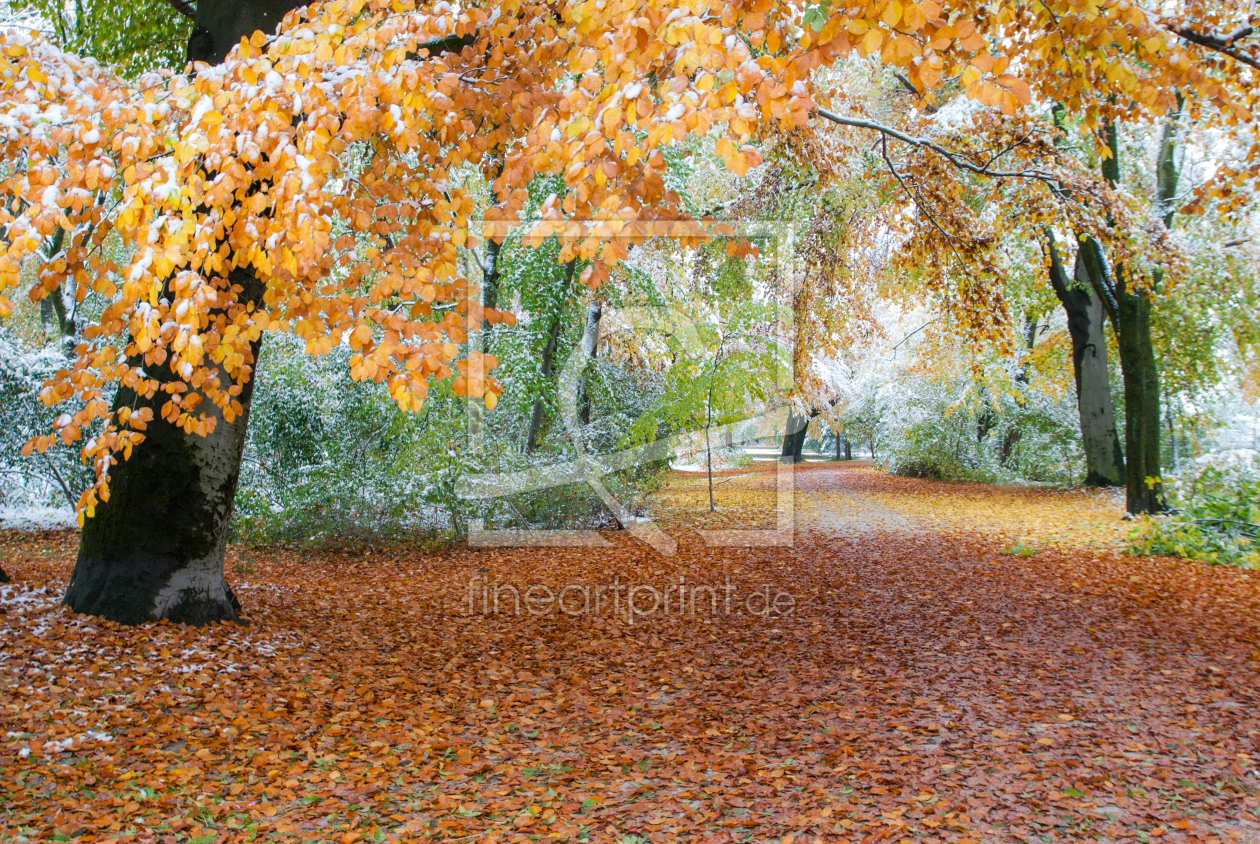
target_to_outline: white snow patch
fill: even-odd
[[[0,528],[16,530],[40,530],[73,527],[77,526],[77,518],[74,512],[66,508],[42,507],[0,507]]]

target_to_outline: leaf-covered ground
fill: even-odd
[[[748,470],[719,488],[717,517],[683,506],[708,499],[692,475],[669,486],[657,506],[680,538],[679,554],[665,559],[625,535],[607,534],[611,549],[464,549],[436,555],[400,547],[356,556],[238,548],[229,553],[230,578],[251,615],[251,626],[196,630],[164,625],[129,629],[73,615],[57,606],[74,558],[72,533],[0,533],[0,551],[14,583],[0,587],[0,840],[285,841],[465,840],[718,841],[1260,841],[1260,708],[1260,578],[1253,572],[1120,556],[1112,549],[1124,530],[1113,500],[1081,494],[1035,493],[887,478],[861,466],[810,465],[796,473],[795,547],[706,548],[685,525],[732,527],[772,512],[773,466]],[[693,612],[677,608],[631,617],[608,598],[598,613],[513,614],[506,587],[608,585],[712,585]],[[764,588],[793,597],[794,609],[766,615],[747,599]],[[500,614],[486,614],[488,590],[500,586]]]

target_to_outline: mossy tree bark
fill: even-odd
[[[73,609],[128,624],[163,619],[199,625],[221,620],[239,620],[239,605],[226,582],[223,567],[226,537],[240,470],[253,383],[251,379],[238,398],[244,410],[230,425],[219,416],[214,432],[205,437],[189,434],[160,418],[167,394],[159,391],[150,399],[120,387],[114,407],[152,408],[154,415],[142,444],[110,473],[110,499],[97,506],[94,517],[85,521],[78,557],[64,603]],[[303,4],[285,0],[204,0],[197,4],[197,16],[188,46],[188,59],[218,64],[239,41],[260,29],[271,33],[287,11]],[[238,300],[244,304],[261,302],[265,286],[248,270],[233,270],[228,281],[239,288]],[[164,368],[150,374],[160,380],[174,377]],[[256,342],[251,349],[256,362],[260,344]]]
[[[1117,335],[1119,358],[1124,384],[1126,426],[1125,442],[1127,510],[1132,514],[1159,513],[1166,509],[1163,493],[1161,465],[1161,433],[1159,376],[1151,334],[1151,315],[1154,295],[1161,281],[1161,274],[1156,273],[1151,290],[1135,289],[1126,281],[1122,268],[1109,269],[1100,245],[1093,238],[1086,238],[1081,245],[1081,252],[1096,293],[1103,305]],[[1166,125],[1157,170],[1157,190],[1164,209],[1170,209],[1179,175],[1173,161],[1175,123],[1178,117],[1174,113]],[[1102,162],[1103,176],[1114,186],[1120,179],[1118,134],[1114,124],[1108,124],[1105,135],[1111,156]],[[1173,212],[1166,210],[1164,223],[1171,225]]]
[[[1093,287],[1083,255],[1078,251],[1072,279],[1068,276],[1052,235],[1047,230],[1051,260],[1050,280],[1066,314],[1073,352],[1074,373],[1078,399],[1078,412],[1087,468],[1086,486],[1119,486],[1125,483],[1124,459],[1115,419],[1110,387],[1110,371],[1102,302],[1092,292]]]
[[[1119,355],[1124,378],[1126,413],[1126,482],[1128,511],[1133,514],[1162,512],[1165,508],[1161,476],[1161,425],[1159,376],[1150,331],[1152,303],[1148,294],[1119,291],[1117,298],[1118,338]]]

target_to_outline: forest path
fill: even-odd
[[[826,467],[832,471],[807,467],[809,471],[799,473],[796,480],[798,528],[823,531],[838,539],[857,543],[864,537],[892,532],[922,533],[931,529],[929,524],[880,500],[847,481],[863,473],[876,471],[869,460]]]
[[[121,627],[71,615],[57,604],[74,562],[74,534],[0,532],[5,568],[18,582],[0,587],[0,780],[0,841],[90,833],[116,839],[157,837],[256,834],[267,841],[582,840],[605,842],[863,841],[987,842],[1103,840],[1260,841],[1260,578],[1256,573],[1116,554],[1124,526],[1108,498],[890,478],[862,465],[809,464],[795,473],[797,521],[793,547],[709,547],[694,527],[774,526],[774,466],[734,474],[718,489],[718,513],[707,513],[707,483],[686,475],[664,491],[659,525],[679,539],[678,554],[664,557],[622,532],[606,533],[606,548],[463,548],[436,554],[408,546],[340,553],[233,547],[228,574],[252,618],[248,628]],[[546,589],[570,602],[532,611],[524,597]],[[579,607],[582,595],[603,595],[603,605]]]

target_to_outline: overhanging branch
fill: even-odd
[[[419,43],[416,48],[423,50],[427,50],[430,57],[450,52],[458,52],[475,43],[478,37],[476,32],[464,35],[454,35]],[[408,58],[414,60],[417,56],[409,54]]]
[[[1228,35],[1220,36],[1196,31],[1185,26],[1177,25],[1170,27],[1171,31],[1186,41],[1230,57],[1239,62],[1260,71],[1260,59],[1237,48],[1238,42],[1256,33],[1256,27],[1250,25],[1241,27]]]
[[[842,116],[821,108],[815,108],[814,113],[837,124],[872,130],[919,148],[929,150],[941,156],[958,168],[990,178],[1010,178],[1040,181],[1059,193],[1063,188],[1061,181],[1053,175],[1037,169],[1018,171],[994,170],[989,165],[977,165],[964,156],[926,139],[913,136],[888,126],[864,119]]]

